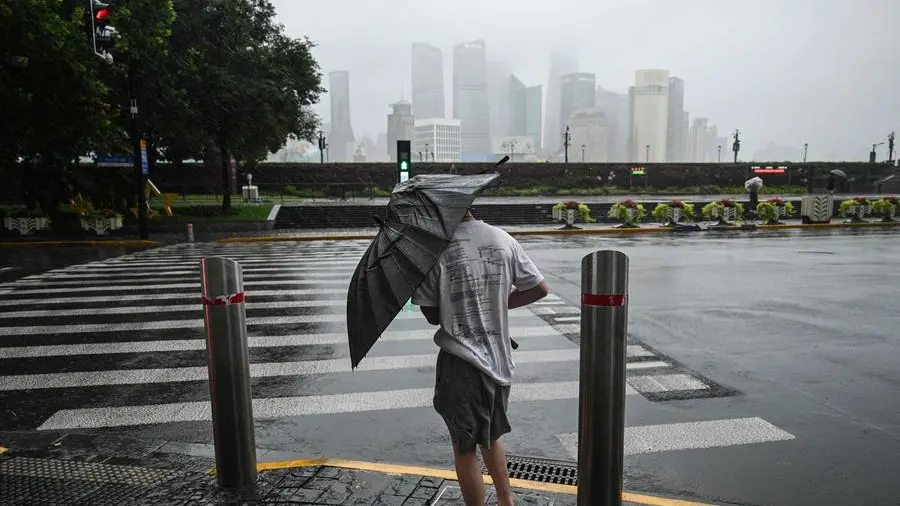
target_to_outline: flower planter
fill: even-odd
[[[868,205],[856,205],[845,208],[844,217],[847,218],[847,222],[863,222],[865,217],[871,214],[871,207]]]
[[[564,220],[567,227],[573,227],[577,216],[577,209],[565,209],[564,216]]]
[[[4,219],[4,227],[9,231],[18,230],[22,236],[28,235],[35,231],[40,231],[49,228],[49,219],[45,217],[32,218],[28,217],[12,218],[8,217]]]
[[[681,221],[684,215],[683,209],[676,207],[670,207],[667,211],[666,219],[669,224],[673,224],[677,223]]]
[[[95,218],[81,218],[81,228],[87,231],[93,230],[99,236],[106,235],[111,231],[121,229],[123,225],[123,221],[122,217],[115,216],[117,217]]]
[[[555,221],[561,221],[563,220],[562,211],[564,210],[556,208],[552,209],[552,220]]]

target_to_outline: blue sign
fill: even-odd
[[[109,155],[105,156],[101,156],[97,158],[97,166],[104,167],[133,167],[134,164],[134,160],[133,156],[125,155]]]
[[[147,150],[147,143],[145,139],[141,139],[140,143],[141,165],[142,175],[146,176],[149,175],[148,159]]]

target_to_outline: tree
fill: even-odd
[[[258,161],[279,148],[289,136],[312,139],[317,121],[309,107],[317,101],[322,89],[318,65],[310,53],[312,43],[306,39],[293,39],[284,34],[283,27],[275,22],[275,9],[268,0],[175,0],[177,16],[171,40],[171,53],[177,57],[178,83],[186,89],[189,108],[198,122],[196,131],[206,136],[203,144],[217,155],[221,163],[223,190],[223,212],[229,212],[231,191],[229,160],[232,156],[243,161]]]
[[[100,60],[93,55],[85,27],[85,13],[79,2],[55,0],[11,0],[0,4],[0,65],[0,109],[4,117],[0,125],[0,172],[21,184],[20,192],[29,206],[39,204],[46,210],[50,210],[69,193],[68,170],[78,157],[88,152],[110,132],[115,111],[102,99],[107,88],[99,78]]]

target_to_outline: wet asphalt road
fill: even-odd
[[[900,246],[900,234],[889,232],[807,232],[666,236],[528,238],[521,241],[549,280],[555,297],[512,316],[513,334],[521,344],[511,417],[515,431],[506,438],[509,453],[572,460],[572,437],[577,428],[577,348],[572,342],[576,334],[581,257],[598,249],[622,249],[631,259],[629,378],[626,488],[715,502],[759,505],[898,504],[897,457],[900,453],[900,389],[896,252]],[[347,281],[365,242],[267,245],[179,245],[108,260],[104,256],[76,258],[68,249],[52,262],[36,253],[30,265],[73,266],[0,286],[0,430],[119,433],[165,443],[174,451],[209,454],[212,435],[208,419],[202,321],[198,327],[196,260],[202,254],[228,254],[244,262],[248,293],[257,443],[272,458],[335,457],[448,467],[450,462],[444,427],[429,406],[435,351],[428,326],[415,314],[403,315],[369,357],[369,370],[349,372],[342,314]]]

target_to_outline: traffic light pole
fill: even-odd
[[[133,151],[135,163],[135,170],[139,180],[138,197],[138,215],[140,238],[145,239],[149,238],[146,192],[148,180],[148,163],[146,149],[146,145],[142,145],[143,141],[139,124],[138,105],[136,95],[136,80],[135,61],[131,59],[128,66],[128,74],[131,122]]]

